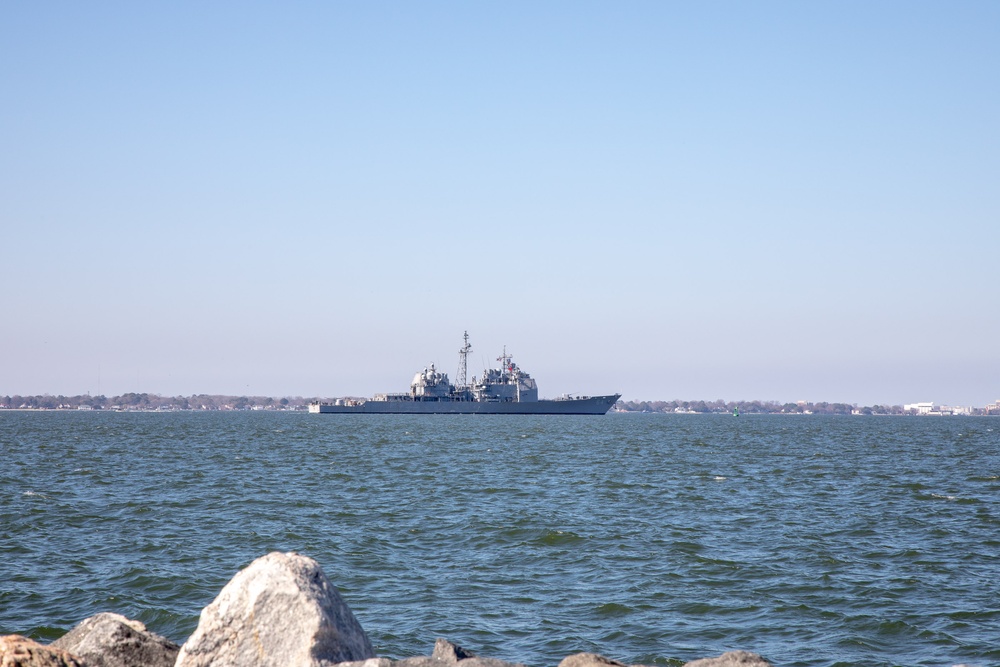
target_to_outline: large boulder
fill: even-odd
[[[114,613],[100,613],[81,622],[68,633],[51,644],[52,647],[63,649],[97,667],[173,667],[179,650],[178,645],[160,636],[148,631],[142,623]]]
[[[0,636],[0,667],[92,667],[88,663],[64,650],[43,645],[19,634]]]
[[[198,627],[181,648],[176,663],[177,667],[328,667],[338,663],[367,660],[376,657],[367,635],[315,560],[295,553],[274,553],[259,558],[237,574],[223,589],[214,601],[202,611]]]
[[[746,651],[730,651],[724,653],[717,657],[699,659],[686,663],[683,667],[774,667],[759,654]]]

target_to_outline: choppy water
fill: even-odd
[[[1000,419],[847,417],[612,415],[604,417],[306,415],[301,413],[153,414],[0,412],[0,634],[18,632],[49,641],[98,611],[118,611],[181,643],[197,624],[198,615],[238,569],[269,550],[298,551],[318,559],[366,629],[380,655],[396,658],[429,653],[435,637],[443,636],[484,655],[549,667],[573,651],[595,651],[626,662],[673,665],[739,648],[757,651],[778,665],[1000,665]]]

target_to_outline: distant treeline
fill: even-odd
[[[15,396],[0,396],[0,409],[79,409],[112,410],[285,410],[305,409],[309,403],[320,399],[316,398],[290,397],[276,398],[261,396],[236,396],[204,394],[172,397],[146,393],[128,393],[114,397],[84,395],[72,396],[55,395]]]
[[[737,410],[742,414],[840,414],[849,415],[857,413],[864,414],[879,414],[883,415],[904,414],[903,406],[899,405],[890,406],[878,405],[863,407],[842,403],[816,402],[780,403],[776,401],[746,401],[726,402],[721,400],[711,401],[675,401],[619,401],[616,408],[625,411],[670,413],[674,412],[713,413],[732,413]]]

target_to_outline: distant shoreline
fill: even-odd
[[[165,396],[149,393],[129,393],[118,396],[62,395],[0,395],[0,410],[47,411],[156,412],[266,411],[306,412],[310,403],[357,397],[282,397],[217,395]],[[985,416],[1000,415],[1000,401],[984,407],[958,407],[926,403],[861,406],[857,404],[800,401],[796,403],[758,400],[726,401],[720,399],[713,401],[660,401],[619,401],[612,409],[613,413],[727,414],[856,415]]]

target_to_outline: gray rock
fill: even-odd
[[[475,654],[443,638],[437,638],[435,644],[433,651],[432,657],[438,659],[454,664],[461,660],[476,657]]]
[[[342,662],[337,664],[336,667],[393,667],[393,661],[387,658],[371,658],[366,660]]]
[[[393,662],[392,667],[453,667],[457,663],[447,661],[442,659],[430,656],[415,656]]]
[[[181,648],[176,663],[177,667],[327,667],[344,662],[365,661],[376,657],[368,637],[317,562],[299,554],[274,552],[258,559],[236,575],[223,589],[214,601],[202,611],[198,628]]]
[[[21,635],[6,635],[0,637],[0,667],[93,667],[88,663],[64,650],[41,644]]]
[[[97,667],[173,667],[180,647],[169,640],[147,630],[141,622],[130,620],[118,614],[100,613],[81,622],[68,633],[51,644],[52,647],[63,649]]]
[[[464,667],[526,667],[520,663],[511,663],[493,658],[482,657],[443,638],[438,638],[435,643],[432,659],[446,665]],[[415,667],[437,667],[435,664],[425,666],[412,666]]]
[[[511,663],[496,658],[480,657],[477,656],[461,660],[457,663],[459,667],[526,667],[521,663]]]
[[[729,651],[717,657],[700,659],[686,663],[683,667],[774,667],[759,654],[746,651]]]
[[[559,667],[628,667],[623,663],[605,657],[599,654],[586,652],[569,655],[560,662]]]

